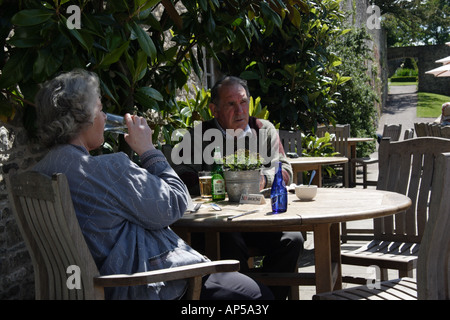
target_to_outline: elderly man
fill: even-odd
[[[246,81],[236,77],[227,76],[215,84],[211,91],[211,102],[209,106],[214,118],[201,124],[189,132],[192,145],[189,162],[183,155],[184,163],[174,168],[189,189],[191,194],[199,195],[197,171],[211,169],[211,162],[204,158],[197,164],[194,157],[205,155],[204,151],[208,146],[215,145],[226,146],[225,154],[233,153],[237,149],[243,146],[251,151],[251,145],[256,146],[256,151],[265,159],[266,167],[262,171],[260,182],[260,189],[271,187],[274,175],[274,164],[281,160],[284,180],[288,185],[292,179],[292,168],[288,162],[275,127],[268,121],[249,116],[249,100],[250,96]],[[248,269],[249,247],[259,255],[264,256],[262,272],[293,272],[297,266],[298,259],[303,249],[304,240],[300,232],[246,233],[236,233],[221,233],[221,258],[238,259],[241,263],[241,271],[245,273]],[[285,299],[288,292],[288,287],[271,287],[276,299]],[[207,134],[216,138],[212,141],[203,138],[207,133],[211,129],[213,134]],[[201,250],[201,244],[192,244],[196,249]]]

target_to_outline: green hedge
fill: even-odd
[[[394,76],[390,78],[391,83],[392,82],[416,82],[418,81],[418,77],[416,76]]]

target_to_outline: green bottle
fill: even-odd
[[[215,147],[214,156],[214,163],[212,173],[212,180],[211,184],[212,188],[212,197],[213,201],[225,200],[225,183],[223,171],[222,159],[220,149],[220,147]]]

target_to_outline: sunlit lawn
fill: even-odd
[[[441,114],[442,104],[446,102],[450,102],[450,97],[448,96],[436,94],[420,92],[419,91],[418,96],[417,117],[432,118],[436,118]]]

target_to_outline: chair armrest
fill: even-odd
[[[132,274],[121,274],[100,276],[94,277],[94,285],[104,287],[129,286],[144,285],[150,283],[152,283],[199,277],[209,274],[223,272],[229,272],[238,271],[240,266],[238,260],[221,260],[217,261],[200,263],[177,267],[157,270]]]

